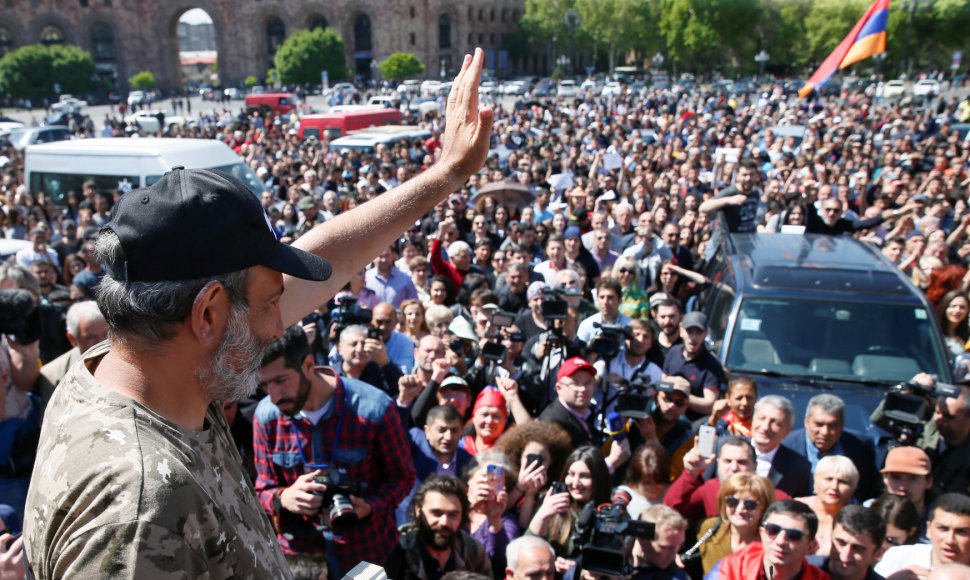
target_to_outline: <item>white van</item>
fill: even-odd
[[[345,136],[330,141],[331,150],[340,151],[344,149],[357,151],[363,154],[373,154],[380,143],[390,147],[401,141],[419,139],[423,141],[431,136],[431,131],[422,127],[412,126],[383,126],[379,127],[373,127],[352,132]]]
[[[81,193],[83,184],[92,179],[100,192],[111,194],[115,189],[129,190],[150,185],[158,181],[162,175],[174,167],[219,169],[228,172],[242,181],[258,196],[265,190],[264,184],[236,153],[221,141],[201,139],[150,138],[100,138],[66,141],[29,146],[26,150],[25,170],[28,187],[33,192],[45,191],[57,204],[65,204],[67,192]]]

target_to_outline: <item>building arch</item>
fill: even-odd
[[[37,15],[33,21],[31,27],[31,31],[29,35],[31,42],[44,44],[43,34],[49,34],[53,31],[59,31],[62,44],[78,44],[72,33],[76,28],[74,24],[59,14],[50,12],[45,12]]]
[[[333,28],[336,21],[332,10],[325,5],[316,3],[309,3],[298,11],[294,19],[295,26],[299,29],[307,29],[311,30],[315,28],[314,24],[326,23],[324,27]]]

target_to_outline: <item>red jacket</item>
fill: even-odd
[[[754,542],[741,550],[723,558],[714,569],[719,571],[717,577],[721,580],[759,580],[766,577],[763,565],[764,548],[760,542]],[[800,580],[827,580],[831,577],[827,573],[803,560]]]

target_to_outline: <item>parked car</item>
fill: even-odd
[[[127,102],[128,106],[139,106],[145,103],[147,98],[145,92],[140,90],[136,90],[129,92]]]
[[[398,85],[396,91],[401,94],[410,93],[417,93],[420,89],[421,84],[419,80],[409,79]]]
[[[440,113],[440,106],[436,99],[431,97],[420,97],[409,101],[408,110],[412,113],[417,113],[423,116],[433,112]]]
[[[776,393],[792,400],[801,415],[809,398],[820,393],[835,393],[846,402],[846,428],[870,429],[869,415],[892,386],[912,379],[919,371],[934,374],[943,382],[952,382],[949,357],[933,307],[923,292],[877,249],[851,237],[784,233],[780,234],[733,234],[724,238],[703,272],[712,283],[699,295],[695,306],[708,316],[709,346],[730,373],[754,376],[761,394]]]
[[[612,81],[607,83],[603,88],[600,94],[604,97],[611,95],[618,96],[622,95],[623,88],[620,82],[616,81]]]
[[[52,113],[74,112],[88,106],[88,102],[84,100],[78,99],[70,95],[62,95],[57,103],[52,104],[50,108]]]
[[[245,95],[243,91],[237,88],[231,87],[224,90],[224,94],[228,99],[233,100],[240,100],[244,99]]]
[[[155,134],[160,128],[159,113],[161,113],[166,127],[170,127],[173,125],[194,124],[194,118],[180,115],[165,115],[164,112],[157,110],[142,110],[127,116],[124,121],[130,125],[137,125],[141,130],[141,134]]]
[[[930,98],[938,96],[941,91],[941,87],[938,81],[931,79],[921,79],[914,85],[912,90],[915,97]]]
[[[885,83],[883,91],[883,96],[886,98],[891,98],[898,97],[904,94],[905,90],[905,83],[901,80],[892,80]]]
[[[575,81],[567,79],[559,82],[556,96],[570,98],[575,97],[579,95],[580,90]]]

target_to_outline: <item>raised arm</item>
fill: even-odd
[[[451,89],[446,108],[446,126],[442,141],[441,158],[427,170],[386,193],[312,229],[295,242],[295,246],[327,258],[333,266],[333,274],[327,282],[316,283],[285,276],[281,307],[284,325],[292,324],[333,296],[351,277],[387,247],[411,225],[439,202],[462,185],[468,177],[484,165],[489,145],[493,114],[490,108],[479,109],[478,91],[484,56],[482,49],[476,49],[474,56],[467,55]]]

